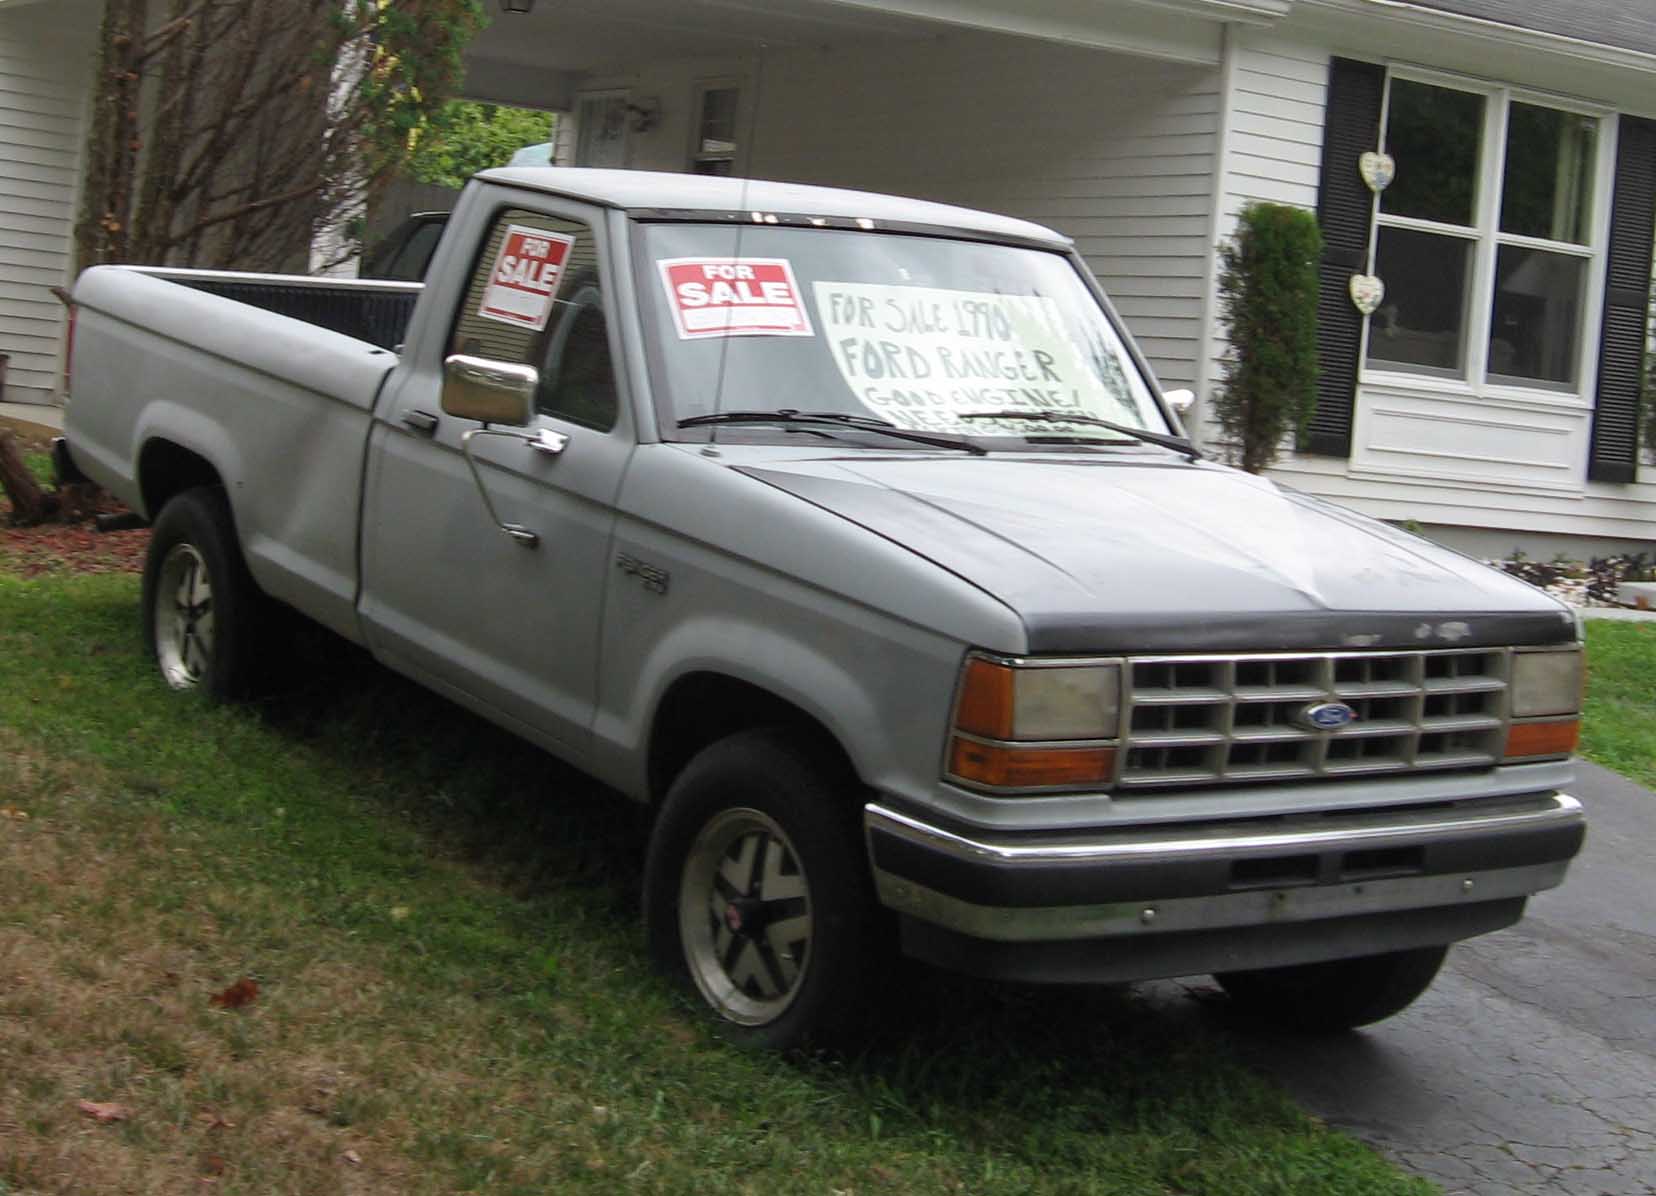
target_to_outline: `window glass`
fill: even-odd
[[[1382,194],[1381,207],[1384,213],[1468,227],[1475,223],[1476,189],[1486,100],[1477,94],[1396,78],[1391,83],[1385,147],[1396,163],[1396,178]]]
[[[540,412],[606,432],[615,425],[618,403],[601,294],[595,278],[572,280],[567,292],[568,298],[558,304],[541,366],[541,380],[536,406]]]
[[[732,87],[709,87],[701,92],[696,144],[691,169],[697,174],[727,176],[733,173],[737,144],[737,121],[739,89]]]
[[[1578,257],[1505,244],[1499,248],[1488,369],[1491,378],[1522,383],[1550,383],[1571,387],[1576,381],[1582,307],[1587,261]]]
[[[1473,242],[1462,238],[1382,226],[1378,231],[1376,271],[1387,287],[1383,305],[1371,318],[1368,357],[1392,366],[1461,377],[1465,368],[1464,343]]]
[[[1082,424],[1049,426],[1015,417],[965,418],[1000,412],[1090,415],[1160,433],[1169,430],[1123,340],[1065,255],[1033,249],[922,236],[826,229],[662,223],[643,225],[639,233],[648,276],[642,290],[644,314],[659,352],[656,392],[665,403],[669,437],[692,438],[671,430],[678,420],[717,412],[792,409],[876,418],[906,429],[971,436],[1118,438]],[[785,440],[824,435],[767,427],[721,428],[717,433]],[[888,450],[892,441],[846,429],[833,436]]]
[[[600,168],[622,168],[626,166],[627,148],[627,97],[622,95],[583,96],[579,101],[577,111],[577,140],[574,163],[578,166]]]
[[[507,209],[498,214],[479,253],[448,351],[518,364],[537,364],[555,305],[569,280],[597,274],[596,246],[590,228],[581,222],[521,209]],[[512,228],[543,231],[569,243],[542,304],[542,270],[537,278],[526,273],[514,254],[504,252]],[[507,282],[511,300],[526,299],[532,304],[522,310],[534,318],[516,322],[489,314],[490,296],[501,297],[498,290],[491,292],[492,283]]]
[[[404,243],[395,260],[386,275],[387,279],[415,282],[422,282],[445,226],[445,221],[421,221]]]
[[[542,376],[535,406],[542,413],[607,431],[614,426],[618,406],[601,292],[595,238],[587,223],[523,209],[505,209],[496,216],[481,249],[451,338],[449,352],[536,367]]]
[[[1589,241],[1598,125],[1595,119],[1515,101],[1509,111],[1501,221],[1502,232],[1583,245]]]

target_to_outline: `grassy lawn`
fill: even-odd
[[[162,690],[136,644],[137,582],[131,575],[10,574],[0,533],[0,1117],[0,1192],[541,1193],[568,1191],[894,1193],[1427,1193],[1362,1146],[1312,1120],[1243,1066],[1224,1022],[1193,1008],[1177,1016],[1119,991],[1034,991],[918,975],[861,1056],[798,1061],[725,1047],[644,965],[637,900],[643,828],[625,804],[519,742],[388,674],[338,642],[318,637],[301,659],[306,682],[275,703],[223,710]],[[209,998],[245,976],[260,985],[257,1000],[238,1010],[215,1009]],[[76,1108],[80,1100],[124,1105],[129,1118],[102,1125]]]
[[[1587,707],[1583,730],[1582,755],[1647,786],[1656,786],[1656,622],[1617,622],[1590,619],[1587,625],[1590,670]]]

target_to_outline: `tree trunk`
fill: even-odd
[[[0,483],[12,504],[14,524],[32,526],[56,515],[60,507],[57,496],[44,490],[32,475],[22,456],[15,433],[8,429],[0,429]]]

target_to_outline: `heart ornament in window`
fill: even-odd
[[[1382,279],[1374,275],[1356,274],[1349,279],[1349,291],[1353,304],[1364,316],[1368,316],[1378,309],[1385,297],[1386,289]]]
[[[1395,160],[1387,153],[1370,151],[1362,154],[1359,160],[1359,172],[1366,185],[1375,193],[1383,192],[1395,178],[1396,169]]]

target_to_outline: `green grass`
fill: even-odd
[[[218,1191],[901,1193],[1389,1194],[1433,1191],[1305,1114],[1241,1063],[1232,1030],[1195,1002],[1153,1005],[1124,990],[1031,990],[913,974],[860,1056],[793,1060],[731,1049],[644,965],[637,899],[643,828],[627,805],[530,748],[387,673],[342,644],[318,635],[299,659],[309,683],[258,707],[219,708],[163,690],[136,646],[137,584],[131,576],[1,577],[0,840],[0,1191],[178,1191],[207,1174]],[[206,997],[245,974],[262,985],[257,1003],[234,1014],[210,1008]],[[131,1120],[97,1127],[73,1110],[80,1098],[130,1105]]]
[[[30,451],[23,454],[24,463],[40,484],[44,486],[51,486],[54,482],[55,475],[50,453]]]
[[[1589,687],[1583,726],[1582,755],[1647,786],[1656,786],[1656,623],[1588,620]]]

